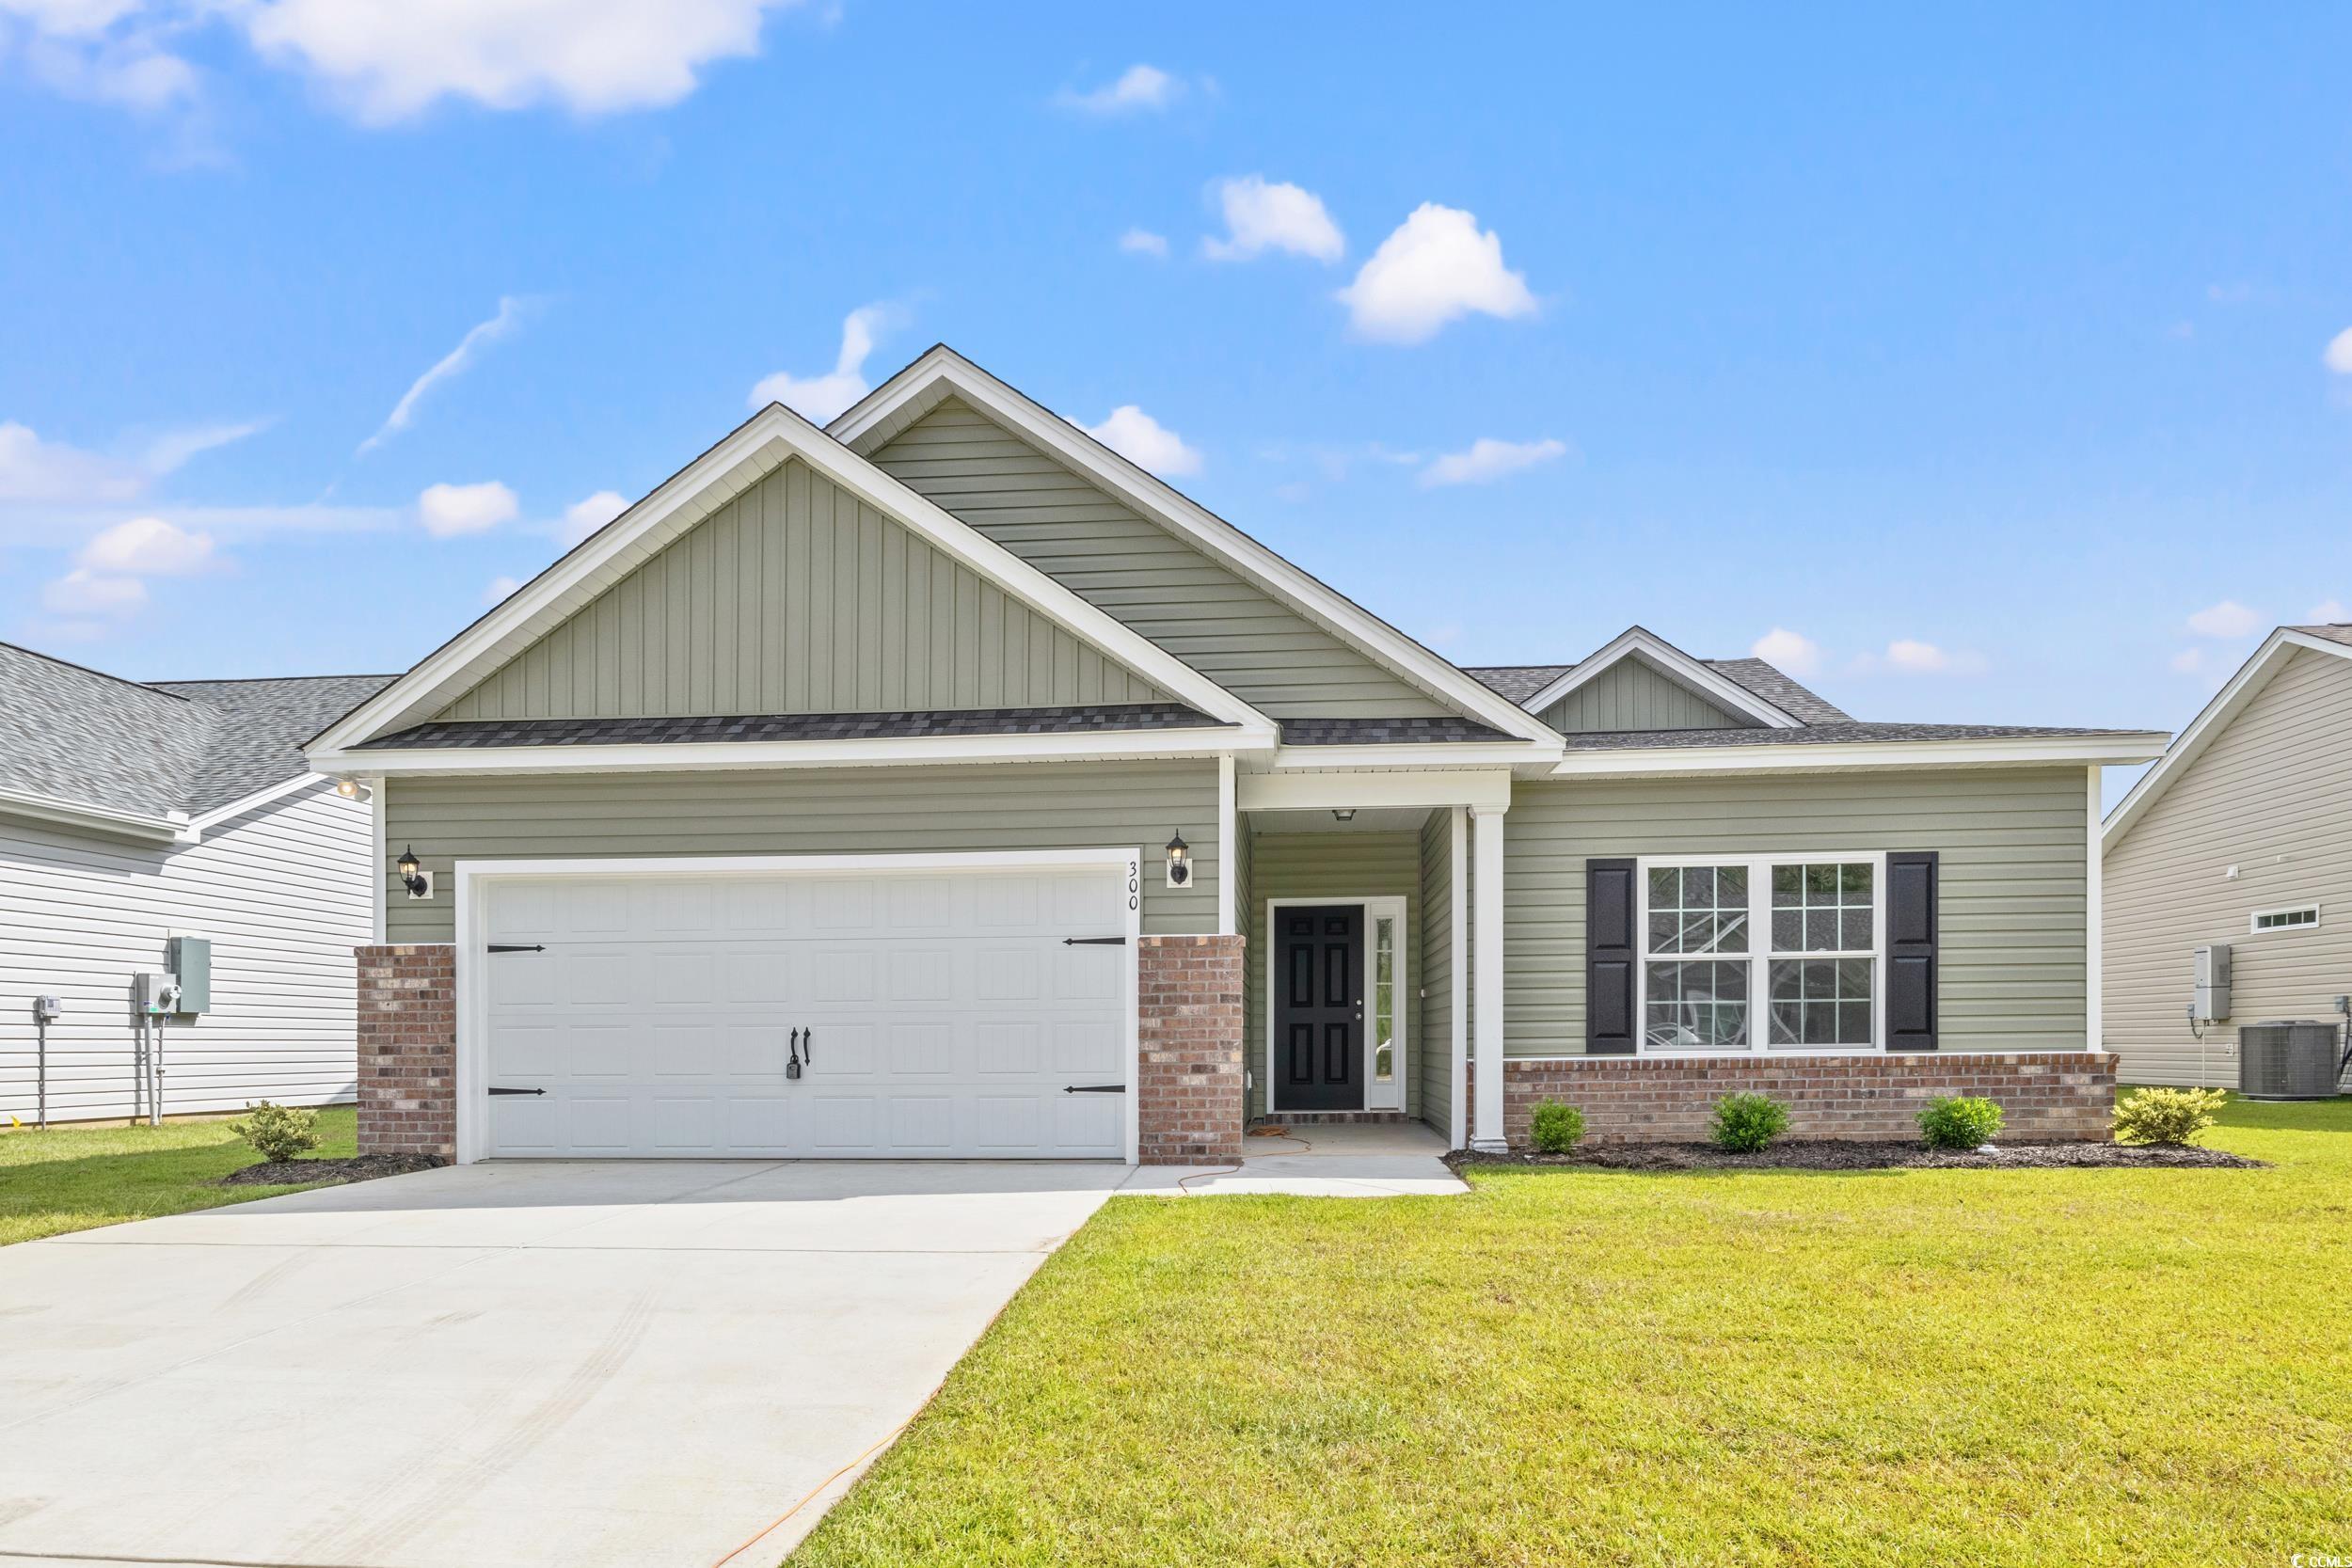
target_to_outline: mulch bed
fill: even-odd
[[[306,1159],[252,1164],[231,1173],[215,1183],[223,1186],[280,1185],[355,1182],[438,1167],[448,1163],[441,1156],[422,1153],[380,1153],[336,1159]]]
[[[1755,1153],[1731,1153],[1706,1143],[1600,1144],[1561,1155],[1528,1153],[1486,1154],[1456,1149],[1444,1158],[1455,1170],[1478,1165],[1562,1166],[1631,1171],[1764,1170],[1858,1171],[1910,1168],[1977,1169],[2209,1167],[2267,1169],[2267,1163],[2201,1147],[2118,1145],[2111,1143],[2020,1144],[1990,1146],[1972,1151],[1933,1150],[1915,1144],[1835,1140],[1788,1141]]]

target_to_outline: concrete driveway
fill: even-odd
[[[1021,1284],[1130,1174],[1120,1164],[664,1163],[475,1164],[0,1248],[0,1560],[480,1568],[772,1564],[918,1407]]]

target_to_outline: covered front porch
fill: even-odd
[[[1311,1137],[1315,1129],[1347,1125],[1424,1124],[1450,1147],[1502,1147],[1502,848],[1511,777],[1505,769],[1244,773],[1235,780],[1232,857],[1234,930],[1245,936],[1244,1042],[1246,1117],[1254,1129],[1279,1125]],[[1473,1102],[1471,1064],[1492,1052],[1495,1103],[1482,1118]]]

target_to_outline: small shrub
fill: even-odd
[[[1557,1154],[1568,1152],[1586,1133],[1586,1119],[1579,1108],[1560,1101],[1547,1101],[1534,1105],[1531,1117],[1531,1142],[1538,1152]]]
[[[2194,1143],[2203,1132],[2216,1124],[2216,1114],[2228,1100],[2227,1091],[2217,1089],[2142,1088],[2118,1104],[2113,1124],[2115,1142],[2131,1145],[2186,1145]]]
[[[230,1130],[255,1148],[266,1162],[277,1163],[291,1160],[320,1146],[316,1111],[286,1107],[265,1101],[249,1106],[246,1118],[230,1124]]]
[[[1930,1148],[1973,1150],[1991,1141],[2000,1132],[2005,1117],[1999,1105],[1987,1098],[1963,1097],[1939,1097],[1931,1101],[1916,1117],[1926,1143]]]
[[[1789,1113],[1788,1105],[1761,1093],[1746,1092],[1729,1096],[1716,1103],[1708,1135],[1717,1146],[1732,1152],[1751,1152],[1760,1150],[1788,1130]]]

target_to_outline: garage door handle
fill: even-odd
[[[1105,1085],[1065,1085],[1064,1093],[1068,1094],[1084,1093],[1124,1093],[1127,1086],[1122,1084],[1109,1084]]]
[[[493,954],[517,952],[544,952],[544,944],[494,943],[487,944],[487,951]]]
[[[543,1087],[513,1087],[492,1086],[487,1089],[487,1093],[492,1096],[542,1096],[548,1091]]]
[[[1063,945],[1125,945],[1126,938],[1122,936],[1106,937],[1071,938],[1063,939]]]

